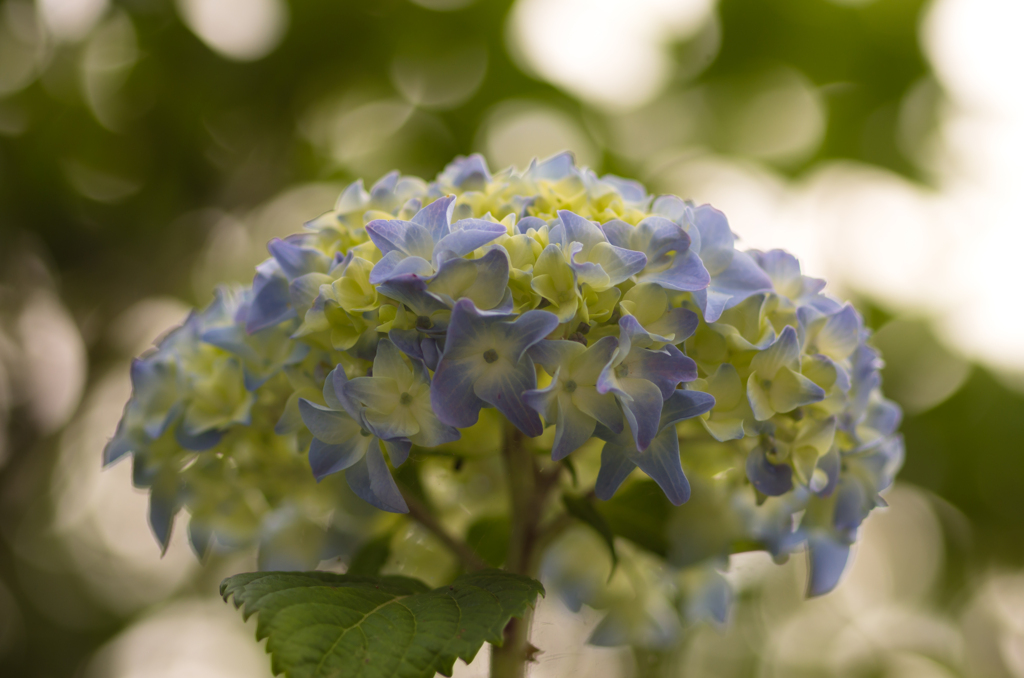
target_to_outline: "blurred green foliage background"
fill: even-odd
[[[401,0],[226,3],[220,19],[200,0],[43,1],[5,0],[0,9],[0,673],[11,676],[130,675],[102,645],[173,601],[210,595],[221,571],[191,565],[188,555],[157,561],[156,546],[120,524],[141,507],[74,499],[84,484],[97,491],[100,450],[126,394],[126,361],[190,305],[207,302],[218,279],[246,279],[269,237],[299,230],[302,221],[326,210],[345,183],[361,176],[371,182],[390,169],[431,177],[454,155],[482,150],[496,168],[570,147],[596,169],[644,179],[651,187],[701,199],[703,185],[684,169],[694,157],[754,168],[783,187],[804,185],[823,167],[852,162],[926,195],[943,189],[936,148],[950,99],[921,46],[921,25],[930,6],[920,0],[725,0],[695,4],[707,9],[692,26],[659,37],[668,65],[662,82],[644,98],[595,97],[532,62],[522,30],[599,43],[595,49],[616,55],[617,38],[588,33],[585,5],[569,2],[556,27],[534,25],[544,3],[506,0]],[[1024,564],[1024,398],[1009,371],[972,364],[936,336],[928,312],[857,286],[855,278],[840,282],[840,290],[858,297],[887,359],[886,389],[906,407],[907,462],[899,482],[914,486],[942,532],[939,582],[916,604],[934,618],[964,620],[994,572],[1014,572]],[[936,675],[1024,675],[1024,609],[1015,609],[1005,645],[934,660]],[[721,636],[755,658],[721,668],[721,675],[763,675],[755,642],[727,635]],[[236,665],[168,675],[248,676]],[[593,11],[639,12],[641,4],[597,2]],[[110,541],[110,532],[139,536],[134,550]],[[740,597],[739,626],[755,597]],[[799,675],[830,675],[848,670],[817,668]],[[250,30],[238,12],[263,16]],[[894,669],[880,665],[859,670],[875,676]],[[74,522],[88,513],[91,528]]]

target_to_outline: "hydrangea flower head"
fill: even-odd
[[[742,251],[724,213],[671,196],[652,196],[637,182],[593,173],[566,154],[493,174],[479,155],[456,159],[431,182],[390,173],[367,191],[360,180],[346,188],[333,209],[307,223],[304,232],[272,240],[249,288],[223,290],[208,308],[194,314],[131,367],[133,394],[104,458],[108,464],[131,454],[136,485],[151,489],[151,525],[164,546],[177,513],[188,511],[190,537],[197,552],[259,544],[266,562],[282,562],[274,548],[283,529],[318,529],[322,537],[306,565],[393,529],[422,470],[465,458],[485,469],[509,440],[591,479],[594,497],[613,503],[655,484],[669,530],[658,556],[669,566],[620,606],[592,573],[563,588],[571,601],[615,610],[595,640],[616,643],[623,619],[652,618],[633,604],[680,613],[675,623],[628,633],[654,640],[698,618],[723,619],[731,594],[718,569],[735,549],[763,548],[779,559],[802,547],[810,553],[810,594],[821,594],[836,585],[859,527],[903,462],[899,409],[880,394],[880,359],[857,311],[825,294],[823,281],[803,275],[798,261],[785,251]],[[493,508],[493,497],[453,484],[449,506],[482,515]],[[559,555],[557,542],[542,568],[555,582],[593,564]]]

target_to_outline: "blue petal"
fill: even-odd
[[[607,238],[597,224],[568,210],[558,210],[559,222],[551,231],[551,241],[561,240],[563,248],[574,241],[583,244],[583,251],[588,251],[599,242],[606,242]]]
[[[443,178],[447,182],[456,187],[461,187],[465,184],[475,185],[480,184],[485,184],[491,180],[491,176],[484,158],[479,154],[473,154],[467,157],[458,157],[446,167],[439,178]]]
[[[692,623],[707,619],[711,619],[720,624],[726,623],[733,598],[733,592],[727,580],[712,569],[698,591],[694,592],[687,601],[686,610],[687,619]]]
[[[210,430],[198,433],[189,433],[182,424],[175,429],[175,438],[179,445],[186,450],[199,452],[208,450],[216,446],[223,437],[225,431],[215,430]]]
[[[573,155],[570,151],[565,151],[539,162],[535,158],[524,173],[524,177],[534,181],[541,180],[557,180],[578,173]]]
[[[600,181],[612,185],[626,203],[643,203],[648,197],[644,186],[640,182],[623,178],[612,174],[607,174],[600,177]]]
[[[109,466],[125,455],[144,448],[145,442],[139,433],[132,433],[127,430],[124,423],[123,417],[117,427],[115,434],[103,449],[103,466]]]
[[[595,485],[595,495],[602,500],[609,500],[628,475],[636,468],[636,464],[631,461],[620,444],[614,441],[608,441],[602,449],[600,470]]]
[[[434,250],[434,258],[435,264],[452,257],[462,257],[491,242],[500,236],[507,233],[506,227],[502,224],[479,219],[463,219],[456,223],[451,233],[438,241]]]
[[[277,262],[289,280],[293,280],[301,276],[315,272],[325,272],[329,269],[331,261],[329,257],[316,249],[302,246],[293,241],[274,238],[268,244],[268,250]]]
[[[384,255],[397,251],[409,256],[417,256],[425,260],[430,260],[433,254],[434,242],[428,229],[418,224],[400,220],[378,219],[372,221],[365,226],[366,231],[372,241]]]
[[[773,288],[771,281],[764,272],[753,260],[750,256],[742,252],[733,252],[732,261],[723,271],[712,277],[709,289],[694,293],[694,299],[702,309],[706,322],[716,322],[724,311],[735,306],[751,296],[758,293],[771,292]]]
[[[709,205],[705,204],[693,209],[693,216],[696,227],[700,233],[701,241],[700,256],[711,275],[716,276],[722,273],[732,262],[735,252],[734,246],[735,236],[731,231],[726,217],[723,213]]]
[[[818,461],[817,468],[822,470],[826,474],[827,480],[826,486],[817,492],[818,496],[825,498],[830,497],[837,485],[841,468],[841,461],[837,448],[833,446],[828,453],[821,457]]]
[[[839,486],[836,499],[833,524],[836,530],[845,533],[849,533],[851,537],[858,528],[872,507],[868,504],[866,494],[862,485],[854,480],[844,480]]]
[[[460,298],[470,299],[478,310],[493,310],[502,303],[506,294],[509,277],[509,259],[502,249],[492,249],[479,259],[468,260],[457,258],[448,260],[443,263],[435,276],[427,285],[428,293],[450,305]]]
[[[451,219],[455,204],[455,195],[450,195],[438,199],[421,209],[412,217],[411,221],[422,226],[427,229],[435,243],[450,233]]]
[[[376,263],[370,273],[369,280],[371,284],[378,285],[393,279],[402,277],[419,278],[429,278],[434,272],[434,267],[429,261],[417,256],[408,256],[397,250],[392,250]]]
[[[561,400],[556,421],[556,433],[552,448],[552,460],[559,461],[567,456],[587,442],[594,434],[597,422],[591,417],[582,412],[572,405],[569,395],[564,395]]]
[[[902,411],[900,407],[893,402],[888,400],[882,400],[868,409],[867,415],[865,419],[865,424],[872,429],[879,432],[884,436],[892,435],[897,430],[902,419]]]
[[[545,340],[535,344],[529,349],[528,353],[533,360],[544,368],[549,374],[553,374],[561,365],[568,365],[569,361],[584,352],[587,349],[577,342],[565,340]],[[607,343],[602,346],[607,347]]]
[[[757,490],[766,496],[780,496],[793,489],[792,474],[792,468],[787,464],[775,464],[768,461],[764,450],[758,446],[749,453],[746,463],[746,473],[748,478]]]
[[[514,342],[513,354],[516,360],[521,360],[528,349],[541,341],[559,325],[557,317],[550,312],[539,310],[531,310],[523,314],[510,325],[509,336]]]
[[[655,198],[650,209],[652,213],[669,219],[678,223],[689,217],[689,212],[692,212],[692,207],[677,196],[665,194]]]
[[[850,545],[840,542],[831,537],[815,535],[808,539],[809,574],[808,589],[808,596],[812,597],[822,595],[831,591],[837,585],[849,559]]]
[[[531,229],[538,231],[543,227],[547,225],[547,222],[537,217],[532,216],[528,216],[519,220],[516,225],[516,232],[519,234],[526,234]]]
[[[427,292],[427,284],[423,277],[417,276],[404,276],[391,278],[377,287],[378,293],[409,306],[417,316],[428,316],[439,311],[444,311],[448,309],[445,303]]]
[[[664,403],[660,423],[661,428],[708,412],[714,407],[715,399],[711,394],[699,391],[683,390],[676,390]]]
[[[303,421],[312,434],[323,442],[331,444],[344,444],[360,435],[362,427],[355,419],[344,412],[332,410],[302,398],[299,401],[299,408]]]
[[[709,284],[711,279],[700,258],[691,251],[686,251],[675,255],[670,266],[663,270],[640,274],[637,278],[645,282],[650,282],[659,284],[669,289],[694,292],[705,289]]]
[[[629,365],[629,376],[642,378],[652,382],[659,388],[663,399],[669,398],[681,382],[690,382],[697,378],[697,367],[695,362],[690,358],[686,356],[677,348],[670,344],[659,350],[655,351],[643,349],[636,350],[624,363]]]
[[[619,400],[634,437],[636,445],[639,450],[646,450],[658,432],[663,404],[662,393],[656,385],[646,379],[632,378],[619,379],[619,387],[615,389],[616,394],[620,396]]]
[[[149,523],[156,539],[161,548],[162,552],[166,552],[171,536],[174,520],[180,508],[180,502],[175,489],[162,488],[158,485],[151,490],[149,506]]]
[[[629,249],[631,236],[634,230],[633,226],[626,222],[618,219],[613,219],[599,226],[609,243],[617,247]]]
[[[188,536],[190,545],[196,555],[201,561],[204,560],[213,541],[213,534],[212,530],[194,517],[189,520],[188,529]]]
[[[556,390],[558,386],[558,370],[554,370],[554,377],[551,382],[547,387],[540,389],[531,389],[523,392],[522,398],[525,403],[546,419],[548,425],[555,423],[557,403],[558,402]]]
[[[388,456],[393,466],[397,467],[400,466],[407,460],[411,450],[411,442],[407,440],[382,440],[384,446],[388,453]]]
[[[370,191],[371,199],[375,201],[385,201],[394,190],[400,176],[397,169],[387,173],[372,186]]]
[[[678,436],[673,425],[662,430],[646,450],[633,453],[632,459],[645,473],[657,482],[671,503],[677,506],[686,502],[690,495],[690,485],[681,467]]]
[[[246,321],[246,331],[252,333],[276,325],[297,315],[295,311],[290,305],[290,299],[289,282],[285,277],[273,276],[263,284],[249,306]]]
[[[473,387],[476,376],[476,372],[472,365],[452,360],[447,360],[442,356],[430,386],[431,406],[439,420],[443,423],[458,428],[467,428],[476,423],[480,410],[485,403],[476,395]]]
[[[476,378],[473,388],[477,396],[497,409],[514,425],[527,436],[534,437],[541,435],[544,428],[539,416],[523,399],[523,392],[535,389],[537,385],[535,367],[529,356],[523,356],[515,368],[501,373],[498,378],[488,379]],[[435,383],[437,378],[435,373]]]
[[[345,214],[359,210],[364,210],[370,199],[370,195],[365,191],[362,179],[358,179],[347,187],[341,194],[336,202],[334,210],[342,214]]]
[[[367,450],[366,455],[346,471],[346,480],[353,491],[361,498],[377,508],[394,513],[408,513],[408,508],[394,480],[391,475],[379,446],[374,444]]]
[[[363,458],[369,445],[374,442],[372,437],[360,436],[349,440],[342,444],[329,444],[314,438],[311,443],[308,455],[309,462],[314,476],[318,481],[331,474],[347,469]]]

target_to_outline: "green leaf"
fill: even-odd
[[[459,576],[451,585],[432,590],[419,580],[396,576],[372,577],[321,572],[264,572],[240,574],[224,580],[220,591],[226,601],[233,596],[235,606],[243,609],[244,617],[258,614],[257,639],[267,638],[267,651],[272,655],[272,670],[289,678],[430,678],[438,672],[449,677],[457,657],[469,664],[485,641],[500,645],[504,628],[512,617],[520,617],[544,590],[540,583],[525,577],[492,569]]]
[[[615,535],[607,521],[597,510],[587,497],[577,497],[564,493],[562,499],[568,513],[591,527],[603,538],[609,549],[612,560],[612,566],[609,579],[613,576],[618,564],[618,558],[614,542]]]
[[[668,521],[673,507],[658,486],[653,480],[644,480],[631,483],[617,492],[612,499],[600,503],[596,510],[602,515],[614,534],[626,538],[639,546],[664,557],[669,551],[667,532]]]

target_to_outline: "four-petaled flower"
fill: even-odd
[[[457,301],[452,311],[444,350],[431,384],[431,402],[440,421],[462,429],[476,423],[480,409],[487,404],[496,408],[525,435],[538,436],[543,429],[539,416],[523,399],[523,393],[537,387],[537,377],[533,361],[527,353],[529,348],[541,341],[558,326],[558,317],[541,310],[528,311],[511,322],[500,316],[482,314],[469,299]]]
[[[547,423],[555,425],[555,436],[552,448],[552,460],[561,460],[577,449],[593,436],[598,423],[616,432],[622,431],[623,419],[614,395],[597,391],[597,383],[602,371],[611,359],[619,343],[614,337],[604,337],[588,347],[574,341],[556,340],[540,342],[530,350],[530,355],[553,377],[547,388],[524,391],[523,398],[529,406],[544,416]]]

